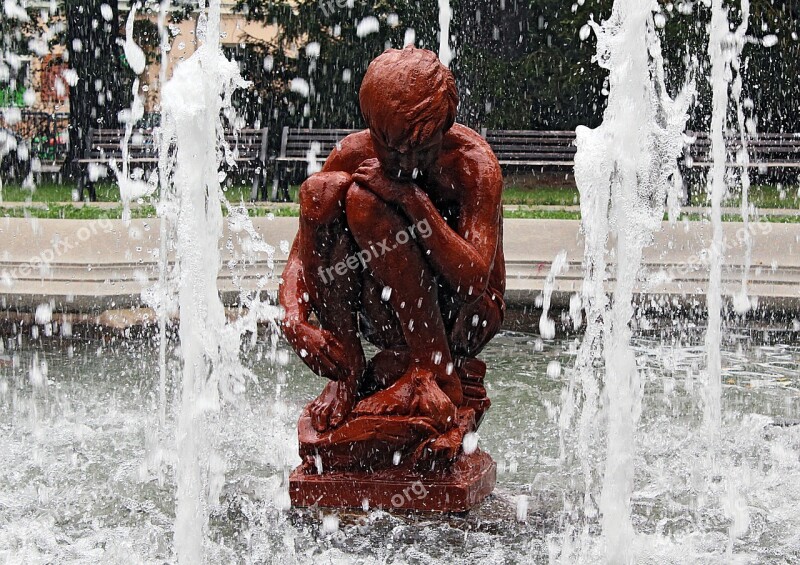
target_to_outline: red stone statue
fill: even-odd
[[[293,349],[315,373],[330,380],[318,398],[307,406],[298,422],[302,464],[290,477],[290,496],[296,506],[374,507],[464,511],[492,492],[496,468],[491,458],[463,438],[476,429],[490,403],[483,385],[486,365],[475,357],[498,331],[504,316],[505,267],[502,247],[501,170],[492,150],[476,132],[455,122],[458,95],[452,74],[431,51],[409,47],[402,50],[389,49],[370,64],[360,89],[360,105],[369,129],[347,136],[329,156],[322,171],[309,177],[300,188],[300,228],[283,275],[279,299],[285,311],[284,332]],[[379,350],[367,361],[362,338]],[[424,490],[425,496],[403,495]]]

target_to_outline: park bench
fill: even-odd
[[[575,133],[567,131],[491,130],[484,129],[481,133],[495,152],[502,166],[572,166],[576,149],[574,145]],[[277,180],[273,188],[272,199],[288,199],[289,172],[295,170],[298,165],[307,165],[312,156],[319,161],[324,161],[331,152],[344,137],[360,130],[350,129],[306,129],[283,127],[280,154],[275,159]]]
[[[749,158],[749,167],[761,169],[780,168],[800,168],[800,133],[759,133],[750,136],[746,139]],[[687,143],[684,156],[684,163],[687,168],[699,167],[706,168],[713,166],[711,151],[711,140],[707,132],[686,132]],[[726,135],[726,148],[729,160],[726,164],[727,167],[740,167],[736,160],[737,155],[741,148],[741,139],[738,134]]]
[[[91,129],[86,139],[86,146],[83,157],[77,160],[81,170],[79,177],[78,198],[82,201],[84,197],[84,191],[88,189],[90,201],[97,200],[93,179],[97,176],[89,174],[89,168],[93,165],[106,166],[114,159],[120,169],[123,158],[121,143],[125,134],[125,129]],[[263,185],[267,143],[267,128],[262,129],[242,129],[237,132],[226,130],[225,139],[232,151],[238,171],[251,170],[253,175],[252,188],[253,193],[258,192]],[[159,142],[152,128],[134,128],[128,144],[128,159],[131,169],[141,168],[146,175],[148,171],[157,169]]]
[[[576,135],[574,131],[506,130],[491,130],[483,128],[481,134],[491,147],[503,168],[528,167],[554,168],[574,166],[574,157],[577,150],[575,143]],[[306,129],[283,127],[280,154],[273,159],[276,166],[276,177],[271,196],[273,200],[281,199],[288,200],[289,172],[301,165],[306,166],[312,156],[318,161],[323,161],[344,137],[359,130],[347,129]],[[750,167],[762,169],[769,168],[800,168],[800,134],[761,133],[748,140],[748,149],[750,156]],[[686,132],[687,143],[683,163],[688,168],[696,167],[701,168],[710,166],[710,141],[707,133]],[[727,137],[729,155],[735,155],[739,142],[738,136]],[[736,167],[736,162],[728,162],[727,167]],[[257,195],[254,190],[252,197],[256,199]]]
[[[481,133],[493,149],[502,166],[574,166],[575,144],[575,132],[565,131],[489,130],[484,129]],[[747,139],[750,160],[749,167],[761,169],[780,168],[800,168],[800,133],[760,133]],[[712,163],[710,153],[711,142],[707,132],[686,132],[687,143],[684,158],[686,167],[710,167]],[[737,152],[741,147],[740,139],[737,135],[726,136],[728,156],[733,159],[725,165],[729,167],[736,167],[735,157]]]
[[[291,128],[287,126],[282,131],[280,154],[273,159],[275,165],[276,177],[271,197],[274,202],[279,199],[285,201],[290,199],[288,189],[291,173],[296,171],[300,164],[307,166],[312,158],[322,164],[341,140],[351,134],[362,130],[352,129],[325,129],[303,128]],[[253,200],[257,195],[253,193]]]
[[[757,133],[746,138],[749,159],[748,168],[766,172],[771,169],[785,170],[800,167],[800,133]],[[689,132],[685,133],[685,146],[682,166],[684,178],[713,166],[713,157],[711,153],[711,141],[708,132]],[[742,147],[741,138],[739,134],[729,134],[725,136],[727,160],[725,164],[726,168],[742,167],[738,157]],[[691,201],[694,182],[686,182],[687,201]]]
[[[488,130],[483,128],[481,134],[493,150],[503,168],[513,167],[574,167],[575,143],[576,135],[574,131],[503,130]]]

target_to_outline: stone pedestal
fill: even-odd
[[[487,453],[478,450],[470,455],[461,454],[458,460],[446,471],[418,472],[401,469],[386,469],[374,472],[358,471],[309,474],[302,465],[294,470],[290,477],[289,491],[292,505],[296,507],[314,506],[336,508],[378,508],[389,511],[465,512],[478,505],[493,491],[496,481],[496,464]]]

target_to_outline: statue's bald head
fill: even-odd
[[[372,61],[364,77],[359,94],[361,109],[368,126],[374,135],[391,145],[402,141],[411,145],[417,145],[430,138],[439,131],[445,132],[455,123],[458,95],[452,72],[441,63],[436,54],[430,51],[409,46],[401,50],[389,49]]]

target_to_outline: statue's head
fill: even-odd
[[[408,47],[401,50],[389,49],[372,61],[364,77],[359,94],[361,109],[371,133],[376,153],[387,175],[406,180],[413,178],[415,169],[423,173],[434,163],[440,151],[444,135],[454,123],[458,102],[458,95],[453,75],[450,70],[441,64],[436,54],[428,50]]]

